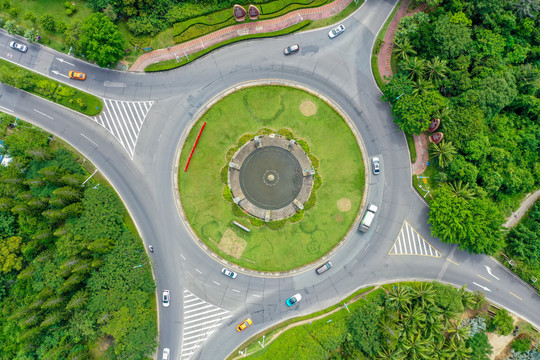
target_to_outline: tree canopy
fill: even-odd
[[[94,61],[100,66],[108,66],[115,65],[124,55],[124,40],[117,26],[105,15],[101,13],[94,13],[84,19],[81,28],[81,33],[78,39],[78,47],[82,53],[89,61]]]

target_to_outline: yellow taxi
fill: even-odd
[[[244,330],[250,326],[252,325],[252,320],[249,318],[248,318],[237,326],[237,331],[240,332]]]
[[[86,78],[86,74],[81,72],[71,71],[68,74],[69,77],[73,79],[81,80],[85,80]]]

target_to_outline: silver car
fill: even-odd
[[[162,296],[162,302],[164,307],[168,307],[170,302],[170,291],[168,290],[164,290]]]
[[[284,49],[284,55],[290,55],[295,53],[299,51],[299,46],[298,44],[294,44]]]
[[[10,45],[11,48],[24,53],[27,52],[28,48],[26,45],[18,43],[14,41],[12,41],[11,40]]]
[[[377,157],[373,157],[372,160],[372,168],[373,174],[378,175],[380,172],[380,159]]]

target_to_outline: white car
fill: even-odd
[[[221,272],[226,276],[231,278],[234,279],[237,277],[237,273],[226,268],[223,268]]]
[[[169,360],[170,350],[169,348],[164,348],[163,351],[162,360]]]
[[[162,299],[163,305],[164,307],[168,307],[170,302],[170,291],[168,290],[164,290],[162,295]]]
[[[11,41],[10,43],[10,47],[14,49],[24,53],[27,52],[28,48],[26,45],[18,43],[14,41]]]
[[[299,46],[298,44],[294,44],[284,49],[284,55],[290,55],[295,53],[299,51]]]
[[[332,39],[344,32],[345,28],[346,27],[342,24],[337,27],[331,30],[328,35]]]

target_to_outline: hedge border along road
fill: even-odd
[[[181,61],[177,61],[176,59],[172,59],[152,64],[146,67],[144,71],[146,72],[163,71],[173,69],[187,64],[217,49],[230,44],[249,39],[262,38],[274,37],[286,35],[297,31],[311,23],[311,20],[305,20],[297,24],[291,26],[285,29],[273,32],[247,35],[242,36],[213,45],[203,50],[190,54],[188,59],[183,57]]]
[[[5,84],[28,92],[66,107],[73,110],[89,116],[93,116],[99,114],[103,108],[103,103],[100,98],[39,74],[2,59],[0,59],[0,82]]]

